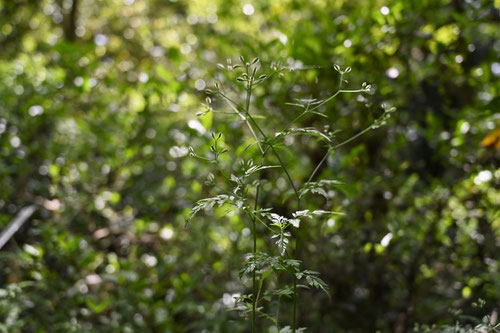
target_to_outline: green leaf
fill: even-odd
[[[306,194],[308,193],[317,194],[321,195],[327,199],[329,199],[329,196],[327,192],[331,187],[338,187],[339,185],[343,185],[345,184],[337,180],[322,180],[318,182],[309,182],[304,184],[299,190],[299,195],[301,198]]]
[[[280,166],[278,165],[265,166],[263,165],[256,165],[246,170],[245,175],[246,176],[248,176],[254,173],[265,169],[276,168],[280,168]]]
[[[314,218],[315,216],[326,215],[345,215],[345,213],[337,212],[322,210],[316,210],[312,211],[308,210],[301,210],[303,211],[299,211],[292,213],[293,217],[297,218],[301,218],[305,217],[310,218]]]
[[[86,300],[86,304],[94,313],[98,314],[104,311],[108,306],[111,302],[111,298],[109,298],[97,304],[88,299]]]
[[[291,298],[293,294],[293,289],[289,287],[283,287],[285,288],[278,289],[273,292],[273,295],[276,296],[285,296]]]
[[[220,208],[223,204],[227,203],[237,208],[241,208],[243,205],[242,201],[233,196],[222,194],[223,195],[218,195],[214,197],[202,199],[198,201],[191,211],[186,219],[186,226],[192,218],[202,210],[206,210],[211,209],[217,204]]]
[[[320,289],[324,291],[328,296],[330,299],[329,289],[328,285],[318,276],[319,274],[318,272],[307,270],[304,271],[295,273],[296,277],[300,280],[303,276],[304,277],[308,285],[314,288]]]
[[[279,234],[275,235],[274,235],[270,238],[278,238],[276,242],[279,252],[281,256],[285,256],[284,255],[286,251],[286,248],[289,242],[289,237],[292,235],[288,232],[284,232],[283,229]]]
[[[275,136],[276,139],[282,137],[289,136],[287,135],[299,134],[312,136],[322,141],[324,141],[329,143],[331,142],[331,138],[327,135],[313,128],[292,128],[276,133]]]

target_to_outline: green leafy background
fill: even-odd
[[[415,323],[449,324],[490,313],[500,303],[500,185],[499,151],[481,146],[481,141],[500,125],[499,109],[500,1],[423,0],[351,1],[297,0],[264,1],[202,0],[2,0],[0,6],[0,230],[6,227],[20,209],[33,203],[42,206],[0,252],[0,332],[246,332],[250,323],[232,310],[235,296],[249,293],[251,287],[238,277],[245,254],[251,251],[250,221],[237,212],[226,215],[223,207],[199,215],[184,229],[185,219],[197,200],[219,193],[204,183],[213,166],[188,156],[188,146],[201,155],[210,150],[210,132],[223,132],[222,146],[230,151],[222,159],[230,168],[239,156],[252,156],[251,136],[239,119],[218,112],[196,117],[206,97],[204,90],[219,81],[239,96],[235,72],[219,69],[216,64],[236,63],[239,56],[260,58],[264,68],[276,60],[291,68],[256,90],[251,107],[261,128],[271,136],[299,112],[287,103],[306,98],[326,98],[337,90],[339,76],[332,65],[350,66],[346,87],[356,89],[365,81],[372,85],[370,94],[342,94],[321,110],[329,119],[304,117],[299,127],[330,126],[340,142],[360,132],[381,115],[381,102],[398,108],[388,123],[332,153],[318,176],[347,184],[332,188],[327,198],[305,193],[302,208],[341,211],[346,215],[304,220],[296,236],[301,245],[297,257],[310,269],[319,272],[330,289],[331,299],[320,290],[300,290],[298,323],[313,332],[409,332]],[[296,135],[279,148],[294,178],[304,183],[326,149],[308,136]],[[286,179],[279,169],[265,169],[262,202],[271,202],[279,212],[294,212]],[[258,248],[277,254],[274,241],[260,228]],[[271,322],[260,318],[261,332],[272,331]],[[220,100],[213,100],[213,109],[229,111]],[[486,302],[482,310],[472,305],[479,297]],[[283,321],[290,320],[290,313],[284,310]]]

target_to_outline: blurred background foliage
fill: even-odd
[[[323,108],[332,130],[340,129],[339,142],[353,136],[379,116],[381,102],[399,108],[389,123],[331,154],[320,176],[349,183],[349,191],[328,193],[329,200],[307,196],[304,206],[345,211],[346,216],[304,224],[297,235],[302,245],[298,255],[307,268],[318,271],[331,288],[332,300],[315,290],[301,290],[299,324],[314,332],[409,332],[415,323],[447,324],[492,312],[500,303],[500,220],[499,117],[500,37],[500,2],[483,0],[364,1],[286,0],[275,1],[253,0],[1,0],[0,9],[0,229],[4,229],[22,208],[33,203],[41,207],[0,252],[0,332],[244,332],[250,325],[233,310],[235,296],[249,292],[250,285],[237,277],[244,254],[251,250],[250,222],[239,213],[223,217],[221,210],[201,215],[184,230],[184,220],[196,200],[218,193],[203,184],[212,167],[188,156],[189,145],[199,152],[208,151],[211,131],[222,131],[234,163],[242,155],[250,137],[239,119],[211,113],[196,117],[206,96],[204,90],[219,81],[239,96],[234,73],[216,68],[230,59],[260,57],[263,68],[278,60],[290,69],[258,90],[252,104],[264,131],[271,135],[298,111],[284,104],[298,98],[324,98],[336,90],[339,77],[332,64],[352,67],[346,87],[356,88],[366,81],[374,87],[369,95],[345,94]],[[295,178],[306,181],[312,167],[321,159],[325,149],[307,138],[295,137],[285,143],[291,154],[283,153]],[[278,170],[266,170],[263,201],[281,202],[280,211],[291,212],[285,178]],[[264,230],[260,230],[259,248],[275,251]],[[319,126],[315,119],[303,118],[300,126]],[[260,319],[261,331],[272,331],[270,323]],[[482,310],[472,305],[479,297],[486,302]],[[214,108],[224,111],[223,103],[214,100]]]

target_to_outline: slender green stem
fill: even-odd
[[[351,93],[364,92],[367,90],[361,89],[358,89],[354,90],[340,90],[337,92],[342,93]]]
[[[219,91],[219,95],[222,96],[235,112],[247,125],[251,133],[257,142],[258,146],[262,153],[264,152],[259,139],[250,123],[249,124],[248,118],[243,115],[238,108],[240,108],[239,105],[223,93]]]
[[[312,108],[309,111],[309,112],[314,111],[327,103],[332,100],[339,94],[341,93],[340,89],[332,95],[331,96],[320,103],[316,105]]]
[[[226,181],[227,183],[231,183],[230,179],[229,178],[224,172],[219,164],[220,163],[215,163],[220,173]]]
[[[310,112],[315,110],[332,100],[339,94],[344,91],[341,90],[343,79],[343,73],[340,74],[339,86],[337,92],[335,93],[331,96],[315,106],[311,109],[309,110]],[[345,92],[347,92],[346,90]]]
[[[370,126],[366,128],[362,131],[350,138],[335,146],[329,148],[310,176],[307,181],[307,183],[311,182],[313,178],[321,166],[326,160],[331,151],[337,149],[354,140],[361,136],[373,128],[370,124]]]
[[[285,131],[287,129],[293,124],[299,120],[308,113],[309,110],[305,110],[298,116],[288,123],[281,132]],[[271,140],[268,146],[268,147],[265,148],[263,155],[265,155],[270,148],[272,143],[273,145],[274,143],[278,138],[277,137],[272,139]]]
[[[256,302],[256,304],[259,300],[263,284],[264,280],[265,279],[261,279],[259,285],[257,293]]]
[[[248,80],[246,91],[247,89],[246,100],[246,106],[245,110],[246,114],[245,115],[247,116],[249,112],[250,108],[250,104],[252,88],[252,83],[254,79],[254,75],[253,74],[250,78],[249,82]],[[248,75],[248,71],[249,69],[247,65],[246,70],[247,75]]]
[[[234,111],[235,107],[238,115],[239,115],[240,111],[238,110],[243,108],[235,101],[221,91],[219,89],[218,94],[221,96],[228,102],[230,103],[230,105],[233,109]]]
[[[257,286],[256,273],[256,269],[254,268],[252,275],[252,297],[253,295],[252,302],[252,333],[256,333],[256,307],[257,299],[256,290]],[[253,251],[254,261],[257,251],[257,242],[256,225],[255,218],[252,218],[253,226]],[[254,207],[254,210],[257,210],[258,205],[259,189],[260,186],[258,184],[256,191],[256,195]]]
[[[292,332],[296,332],[297,312],[297,279],[295,274],[293,274],[293,317],[292,328]]]
[[[307,181],[307,183],[311,182],[311,181],[321,166],[326,160],[331,151],[331,148],[329,148],[319,163],[318,163],[313,171]]]
[[[256,333],[256,269],[254,268],[252,275],[252,328],[252,333]],[[253,253],[254,259],[255,261],[256,251],[256,224],[255,219],[252,219],[253,225]]]
[[[362,131],[350,138],[346,140],[331,148],[332,150],[337,149],[354,140],[361,136],[367,132],[372,129],[372,126],[370,125]]]
[[[305,109],[302,113],[287,124],[284,128],[285,130],[287,129],[293,124],[299,120],[307,114],[310,110],[308,108],[306,109]]]
[[[259,222],[263,225],[270,231],[274,234],[278,233],[270,227],[255,214],[253,212],[251,208],[246,205],[243,207],[243,211],[244,211],[252,218]]]
[[[265,82],[269,80],[275,75],[276,75],[276,74],[281,72],[281,70],[275,70],[275,71],[264,79],[255,84],[254,87],[261,85]]]
[[[294,332],[296,331],[297,317],[297,311],[298,305],[297,300],[298,296],[297,287],[297,278],[295,274],[295,272],[293,272],[293,318],[292,331]],[[295,239],[295,251],[296,259],[299,259],[299,234],[297,229],[297,233]],[[300,210],[300,195],[297,200],[297,210]]]
[[[280,308],[281,295],[279,295],[278,298],[277,311],[276,318],[276,322],[278,330],[278,332],[280,328],[279,325]]]
[[[248,118],[252,121],[256,128],[263,137],[266,142],[269,142],[270,147],[274,154],[277,158],[288,179],[289,182],[292,187],[297,198],[300,199],[300,197],[297,189],[285,165],[280,156],[276,150],[274,146],[268,139],[264,132],[261,129],[253,117],[249,114],[248,113]]]

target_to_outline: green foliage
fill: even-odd
[[[27,206],[38,205],[38,210],[0,251],[0,332],[246,332],[251,322],[240,316],[254,313],[262,331],[293,331],[294,295],[298,294],[295,332],[306,326],[310,332],[410,332],[415,326],[470,330],[496,327],[481,321],[486,314],[492,319],[500,301],[500,214],[498,147],[499,57],[498,1],[345,1],[119,0],[0,0],[0,232]],[[257,72],[240,67],[239,53]],[[270,213],[283,218],[280,225],[271,226]],[[283,256],[275,242],[289,240]],[[195,218],[184,227],[193,207],[199,207]],[[473,305],[478,297],[485,301],[483,309]],[[320,272],[307,280],[304,270]],[[257,268],[246,267],[255,255]],[[257,309],[251,306],[260,289]],[[320,286],[328,286],[329,299]],[[243,112],[249,104],[251,118]],[[207,100],[206,87],[214,93]],[[249,312],[229,311],[243,307]]]

